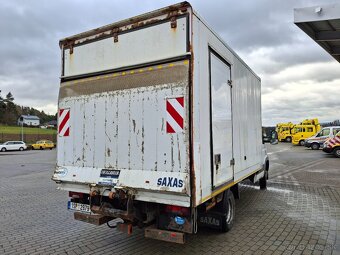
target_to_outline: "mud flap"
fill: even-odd
[[[212,212],[200,213],[199,212],[198,219],[198,226],[201,227],[211,228],[215,229],[222,230],[223,223],[225,218],[225,214],[220,213],[211,211]]]

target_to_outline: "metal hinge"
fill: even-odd
[[[119,42],[118,41],[118,36],[119,28],[114,28],[112,31],[114,42],[115,43]]]
[[[177,26],[177,18],[176,17],[172,17],[171,20],[171,28],[176,28]]]
[[[232,80],[228,80],[228,84],[231,88],[232,86]]]
[[[235,159],[234,158],[230,160],[230,166],[234,166],[235,164]]]
[[[69,53],[72,54],[73,54],[73,51],[74,47],[72,43],[70,46],[70,48]]]

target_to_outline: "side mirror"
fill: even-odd
[[[274,131],[273,130],[272,135],[270,142],[273,146],[274,145],[278,144],[278,135],[276,131]]]

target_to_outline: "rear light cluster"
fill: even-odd
[[[165,212],[175,214],[181,216],[189,216],[190,214],[190,208],[186,207],[177,206],[171,205],[166,205],[165,208]]]
[[[79,192],[75,192],[69,191],[69,197],[73,198],[74,199],[82,199],[84,194]]]

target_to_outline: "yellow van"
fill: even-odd
[[[52,150],[55,146],[55,145],[52,141],[46,140],[41,140],[39,141],[38,141],[34,144],[32,144],[32,149],[35,150],[39,149],[41,150],[46,149],[50,149]]]
[[[321,128],[319,124],[315,125],[296,125],[294,129],[294,133],[292,136],[292,144],[297,145],[304,146],[305,142],[306,139],[311,137],[321,130]]]

